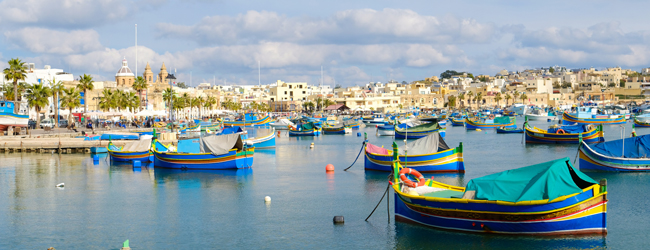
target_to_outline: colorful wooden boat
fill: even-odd
[[[607,115],[588,115],[592,118],[585,117],[582,113],[573,114],[565,113],[562,114],[563,124],[573,124],[577,123],[582,124],[625,124],[625,116],[621,115],[620,116],[614,115],[613,116]],[[578,109],[589,108],[591,107],[581,107]]]
[[[444,137],[446,133],[446,129],[442,127],[436,123],[426,123],[411,127],[406,127],[405,124],[402,124],[395,126],[395,139],[417,139],[425,137],[431,134],[438,133],[443,137]]]
[[[100,140],[139,140],[141,136],[137,133],[121,132],[107,132],[103,134],[102,134],[100,138]]]
[[[377,135],[382,136],[394,136],[395,134],[395,126],[393,125],[382,125],[377,127]]]
[[[195,132],[201,132],[201,126],[202,125],[198,124],[191,127],[188,127],[179,131],[182,133]]]
[[[288,132],[290,136],[318,136],[322,133],[322,129],[317,127],[314,123],[307,123],[305,124],[300,124],[299,123],[298,128],[289,128]]]
[[[450,118],[449,121],[450,121],[452,126],[463,126],[465,125],[465,121],[463,120],[466,120],[462,118],[460,119]]]
[[[223,126],[227,127],[234,126],[260,126],[265,125],[272,122],[272,120],[268,115],[258,119],[253,120],[237,121],[224,121],[222,122]]]
[[[255,131],[256,133],[256,137],[244,140],[244,142],[248,145],[254,146],[256,149],[263,148],[267,148],[274,147],[276,146],[275,137],[275,129],[271,128],[272,129],[266,129],[260,128]]]
[[[638,120],[639,119],[634,119],[635,128],[636,127],[650,127],[650,123]]]
[[[410,173],[421,176],[413,170],[402,167],[394,153],[394,176],[390,183],[394,191],[395,203],[395,217],[397,221],[413,223],[441,229],[480,233],[523,235],[555,235],[606,234],[607,196],[607,185],[601,186],[588,176],[573,167],[567,158],[498,173],[471,180],[466,187],[460,187],[429,180],[418,182],[416,189],[409,187],[400,181],[400,177]],[[393,152],[398,151],[395,143]]]
[[[645,172],[650,171],[650,158],[647,157],[650,150],[650,134],[641,136],[615,140],[606,142],[588,145],[586,142],[581,143],[579,150],[579,159],[580,169],[587,170],[609,171],[624,172],[641,171]]]
[[[408,144],[408,150],[405,155],[403,151],[399,153],[399,163],[421,172],[448,172],[465,173],[464,166],[462,144],[455,148],[449,148],[440,135],[436,133]],[[365,169],[370,170],[384,171],[388,172],[392,171],[393,152],[387,149],[382,148],[366,142],[364,153],[365,155]]]
[[[252,167],[253,163],[254,147],[246,147],[239,134],[227,134],[229,135],[210,136],[201,138],[198,143],[202,153],[192,153],[176,152],[160,151],[156,149],[153,150],[154,158],[154,166],[158,168],[185,169],[189,170],[196,169],[201,169],[205,170],[212,169],[239,169]],[[219,145],[215,147],[209,145]]]
[[[152,139],[147,139],[139,141],[133,142],[124,146],[120,147],[115,146],[113,142],[109,142],[107,148],[111,161],[128,162],[134,161],[149,162],[153,162],[153,154],[150,150],[150,146],[155,146],[158,150],[163,151],[168,150],[168,146],[161,143],[157,140],[154,141],[152,145]]]
[[[360,125],[358,121],[352,120],[346,120],[348,121],[344,121],[344,125],[346,128],[359,129]]]
[[[515,121],[517,120],[514,118],[503,116],[505,117],[497,117],[492,120],[488,119],[484,119],[483,121],[474,120],[467,118],[465,120],[465,127],[467,130],[484,129],[495,129],[499,127],[512,128],[516,128]]]
[[[10,127],[27,127],[29,119],[29,115],[23,115],[14,113],[14,102],[10,101],[0,101],[0,132],[6,131]]]
[[[322,127],[322,130],[324,134],[345,134],[345,127],[342,125],[337,125],[331,126],[327,125]]]
[[[509,133],[524,133],[524,129],[520,128],[497,128],[496,131],[498,133],[504,134]]]
[[[591,143],[603,142],[604,138],[602,129],[602,125],[597,126],[589,125],[567,125],[554,128],[550,128],[547,130],[540,129],[536,127],[525,126],[525,135],[526,143],[537,143],[560,144],[571,143],[575,144],[579,143],[581,137],[584,142]]]

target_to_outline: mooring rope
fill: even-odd
[[[358,159],[360,155],[363,151],[365,147],[365,142],[366,144],[367,140],[364,140],[363,144],[362,142],[362,146],[361,149],[353,163],[347,168],[343,170],[346,171],[354,165]]]

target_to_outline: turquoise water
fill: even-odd
[[[257,249],[261,248],[274,249],[436,249],[440,248],[465,249],[517,249],[528,248],[549,249],[568,248],[572,249],[595,248],[634,249],[645,248],[650,240],[643,236],[650,223],[648,195],[650,191],[650,173],[586,173],[596,180],[607,178],[609,195],[608,235],[585,237],[519,237],[448,232],[410,224],[395,223],[391,212],[389,224],[385,199],[368,222],[364,221],[386,190],[388,173],[363,171],[363,157],[347,172],[342,171],[353,162],[360,149],[363,138],[352,135],[324,135],[319,137],[289,138],[284,131],[277,141],[277,149],[256,150],[253,169],[234,171],[182,171],[148,168],[134,169],[129,165],[111,165],[103,158],[96,166],[87,154],[58,155],[26,153],[20,154],[0,154],[0,249],[119,249],[124,240],[130,239],[132,249]],[[446,174],[434,175],[436,180],[455,185],[463,185],[472,178],[562,157],[575,157],[578,145],[521,145],[521,134],[497,134],[493,131],[467,131],[462,127],[447,126],[446,142],[453,147],[463,141],[466,175]],[[392,137],[376,137],[374,126],[359,130],[368,132],[370,143],[389,147]],[[606,139],[621,138],[619,125],[605,126]],[[336,215],[345,215],[345,225],[333,225],[332,219]],[[331,163],[337,168],[333,174],[325,174],[325,165]],[[540,121],[532,123],[545,129],[550,123]],[[638,134],[649,134],[650,129],[638,128]],[[264,204],[265,195],[272,198],[271,204]],[[54,185],[65,182],[65,188],[59,189]],[[626,136],[631,132],[631,125],[627,123]],[[308,145],[313,142],[316,148],[310,149]]]

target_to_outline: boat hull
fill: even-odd
[[[262,126],[271,123],[272,119],[268,116],[264,116],[266,117],[257,120],[245,121],[223,121],[223,126],[227,127],[238,126],[246,126],[250,127],[255,126]]]
[[[505,129],[497,128],[496,131],[498,133],[504,134],[513,133],[524,133],[524,130],[522,129]]]
[[[450,119],[451,125],[454,126],[463,126],[465,125],[464,120],[460,120]]]
[[[575,144],[579,143],[579,135],[581,135],[577,133],[567,134],[560,134],[546,133],[525,128],[525,137],[526,143],[556,144]],[[603,133],[597,129],[593,129],[582,133],[582,140],[587,143],[595,143],[604,141]]]
[[[344,127],[336,128],[331,128],[323,127],[322,130],[324,134],[345,134],[346,132]]]
[[[646,172],[650,171],[650,159],[646,158],[634,159],[636,158],[623,158],[606,156],[593,151],[584,144],[582,144],[579,149],[579,166],[581,170],[609,171],[610,172]]]
[[[634,121],[635,127],[650,127],[650,123],[637,120],[636,118]]]
[[[395,134],[395,130],[393,129],[377,129],[377,135],[382,136],[394,136]]]
[[[251,144],[256,148],[268,148],[275,147],[276,145],[275,134],[274,132],[270,134],[259,138],[256,138],[245,140],[245,143],[250,144]]]
[[[404,166],[411,168],[420,172],[444,172],[465,173],[462,149],[458,148],[453,148],[448,150],[426,155],[403,156],[399,156],[400,163]],[[365,161],[365,169],[370,170],[392,172],[393,156],[391,155],[382,155],[369,153],[364,149]]]
[[[171,153],[154,151],[154,166],[158,168],[183,169],[192,170],[192,169],[207,170],[235,169],[250,168],[253,164],[254,147],[241,152],[236,152],[236,150],[232,150],[225,154],[216,156],[209,153],[200,153],[196,154],[186,153]]]
[[[318,136],[321,134],[321,130],[319,129],[314,129],[306,131],[301,131],[291,130],[291,129],[288,131],[290,136]]]
[[[135,152],[123,152],[108,150],[108,152],[110,156],[111,161],[126,162],[138,161],[145,162],[151,162],[152,160],[150,156],[154,156],[152,155],[154,154],[149,151]]]
[[[443,128],[442,129],[438,129],[427,131],[410,132],[402,131],[396,129],[394,133],[395,138],[398,139],[417,139],[422,138],[434,133],[438,132],[444,138],[446,134],[446,130],[447,129]]]
[[[625,118],[625,116],[620,116],[617,118],[578,118],[574,116],[567,113],[563,113],[562,120],[563,118],[563,124],[568,124],[566,125],[578,123],[579,124],[624,124],[626,123]]]
[[[0,131],[6,131],[10,126],[17,127],[27,127],[29,119],[29,115],[17,115],[12,113],[2,112],[0,114]]]
[[[496,123],[498,124],[492,123],[485,123],[475,122],[469,119],[465,119],[465,127],[467,130],[486,129],[495,129],[500,127],[511,128],[516,128],[515,122],[511,121],[510,123],[505,124]]]
[[[543,121],[549,119],[554,119],[558,118],[555,116],[541,115],[536,115],[528,114],[526,115],[525,115],[528,120],[533,121]]]

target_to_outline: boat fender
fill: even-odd
[[[422,186],[425,184],[425,180],[422,174],[420,173],[416,170],[409,168],[404,168],[399,172],[400,180],[407,186],[415,188],[415,187]],[[408,179],[409,178],[405,175],[411,175],[418,179],[418,182],[416,183]]]
[[[558,129],[556,132],[556,134],[566,134],[566,132],[562,129]]]
[[[495,116],[494,114],[490,114],[489,119],[492,120],[496,117]]]

